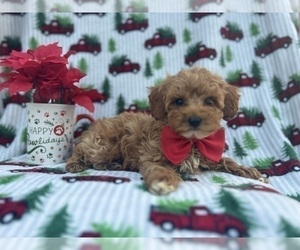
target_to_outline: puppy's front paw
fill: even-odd
[[[73,163],[71,162],[69,163],[67,163],[65,168],[66,168],[67,171],[73,173],[75,173],[83,171],[87,168],[82,164],[74,162]]]
[[[157,195],[165,195],[170,193],[176,190],[176,188],[173,184],[168,182],[164,180],[159,181],[157,180],[156,180],[152,182],[152,183],[149,187],[149,191],[154,194]]]

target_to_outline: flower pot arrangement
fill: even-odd
[[[0,60],[0,65],[6,68],[0,75],[4,80],[0,85],[0,91],[6,88],[11,96],[20,93],[31,93],[32,103],[27,103],[28,112],[27,145],[28,161],[32,163],[43,164],[53,164],[65,162],[72,152],[73,144],[74,109],[76,104],[85,107],[90,113],[94,111],[93,99],[97,98],[99,94],[96,90],[92,90],[79,87],[77,84],[85,75],[76,68],[69,67],[68,57],[73,53],[71,51],[64,55],[62,53],[62,49],[57,43],[46,45],[42,45],[33,50],[29,50],[25,52],[12,51],[9,56]]]

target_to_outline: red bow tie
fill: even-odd
[[[162,129],[161,138],[161,142],[162,150],[166,158],[171,162],[176,165],[177,165],[184,161],[188,156],[191,150],[193,145],[195,145],[201,154],[207,159],[214,162],[219,162],[222,156],[224,150],[225,144],[225,133],[223,128],[219,129],[214,133],[205,138],[201,139],[188,139],[177,134],[168,126],[164,126]]]

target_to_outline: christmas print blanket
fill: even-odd
[[[115,1],[114,8],[120,12],[84,12],[84,6],[105,6],[112,3],[108,1],[75,1],[71,4],[57,4],[43,0],[36,0],[34,6],[35,10],[28,13],[8,11],[0,14],[0,56],[5,57],[13,50],[26,50],[41,44],[58,42],[65,52],[71,49],[77,52],[72,57],[72,64],[87,74],[80,84],[97,90],[103,97],[95,101],[95,111],[92,115],[80,107],[76,107],[76,115],[89,114],[95,118],[110,117],[123,112],[149,111],[147,87],[159,84],[167,74],[174,74],[183,68],[200,65],[221,75],[228,83],[239,87],[241,92],[240,110],[234,119],[223,124],[226,131],[228,149],[226,155],[245,165],[258,168],[269,180],[268,184],[223,173],[208,171],[200,175],[184,176],[184,181],[176,192],[160,197],[152,195],[145,189],[139,173],[120,171],[103,171],[89,170],[76,174],[66,173],[63,164],[48,167],[26,163],[26,104],[28,97],[22,94],[10,97],[5,89],[1,92],[0,107],[0,236],[5,237],[89,237],[97,238],[114,237],[156,237],[181,239],[199,237],[300,237],[300,117],[299,113],[300,99],[300,78],[299,21],[298,16],[287,12],[273,12],[237,13],[229,12],[230,1],[185,1],[187,11],[163,13],[146,12],[150,8],[141,1]],[[75,139],[91,124],[89,119],[79,119],[73,131]],[[19,7],[27,1],[8,1],[9,6]],[[273,1],[251,1],[256,7]],[[286,3],[281,10],[292,10],[290,4]],[[210,11],[214,6],[216,11]]]

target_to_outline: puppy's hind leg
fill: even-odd
[[[219,169],[210,168],[213,170],[222,171],[222,172],[226,172],[239,176],[256,180],[259,180],[263,182],[268,182],[267,179],[263,178],[262,174],[255,168],[246,167],[238,164],[232,159],[231,158],[223,157],[218,165]]]
[[[68,159],[66,166],[66,170],[70,172],[79,172],[89,168],[89,167],[93,167],[96,169],[106,169],[109,164],[121,157],[120,153],[120,149],[118,147],[118,143],[116,143],[116,140],[109,129],[111,122],[107,120],[98,123],[82,134],[80,141],[76,146],[73,153],[72,157]]]

